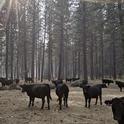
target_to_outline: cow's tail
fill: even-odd
[[[46,84],[49,90],[49,96],[50,100],[52,100],[51,93],[50,85],[48,84]]]
[[[51,94],[49,97],[51,101],[52,99]]]

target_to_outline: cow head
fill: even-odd
[[[52,80],[52,82],[56,87],[57,85],[57,84],[56,80]]]
[[[90,85],[86,85],[82,87],[83,89],[84,94],[87,94],[89,89],[91,86]]]
[[[105,84],[101,84],[102,89],[103,88],[107,88],[107,85]]]
[[[22,92],[26,92],[27,90],[27,86],[28,85],[24,84],[19,86],[22,88]]]
[[[63,84],[63,80],[52,80],[52,82],[56,87],[58,86],[56,85]]]
[[[112,107],[113,116],[114,120],[121,121],[123,119],[124,115],[124,99],[119,98],[115,98],[111,100],[106,100],[105,103],[107,105],[111,105]]]
[[[118,85],[119,83],[119,81],[115,81],[115,84]]]

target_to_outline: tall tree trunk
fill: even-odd
[[[41,74],[41,58],[42,46],[42,42],[40,42],[39,46],[38,59],[38,80],[40,80]]]
[[[122,57],[124,58],[124,13],[123,4],[123,0],[118,0],[118,8],[119,16],[120,30],[121,39],[122,49]],[[124,59],[121,60],[123,61],[121,62],[123,67],[124,67]],[[121,72],[119,72],[121,76],[123,72],[124,74],[124,71],[120,71]]]
[[[91,34],[91,39],[90,52],[90,77],[92,81],[94,78],[94,65],[93,67],[94,63],[94,41],[93,34]]]
[[[35,41],[36,37],[35,38],[36,34],[36,32],[35,34],[36,30],[35,19],[36,15],[35,17],[36,14],[35,9],[36,11],[36,4],[35,6],[36,2],[35,4],[36,1],[34,0],[33,3],[33,16],[32,29],[32,57],[31,70],[31,76],[34,81],[34,63],[35,55],[34,57],[35,53],[35,43],[36,39]]]
[[[99,70],[98,65],[99,64],[98,59],[99,58],[98,55],[98,47],[97,43],[96,38],[94,39],[95,43],[95,65],[94,63],[95,67],[95,76],[97,80],[99,76],[98,74]]]
[[[112,37],[112,42],[113,52],[112,50],[113,54],[113,79],[116,79],[117,75],[116,74],[116,52],[115,39],[115,34],[113,30]]]
[[[5,66],[6,74],[6,79],[8,79],[8,49],[9,45],[8,47],[9,43],[9,23],[7,23],[6,28],[6,62]]]
[[[58,75],[58,79],[63,79],[63,75],[64,77],[63,72],[64,74],[63,66],[64,62],[63,64],[64,57],[63,52],[64,54],[64,28],[63,30],[64,26],[64,14],[62,9],[61,7],[60,23],[60,37],[59,50],[59,62]],[[64,4],[62,0],[61,3],[61,4],[63,8]]]
[[[45,50],[46,36],[46,20],[47,12],[45,7],[45,19],[44,30],[43,43],[43,49],[42,54],[43,52],[42,59],[42,64],[41,68],[42,66],[41,71],[41,83],[43,81],[44,71],[44,64],[45,58],[44,60],[45,54]]]
[[[27,69],[27,36],[26,38],[27,33],[25,32],[27,32],[26,25],[26,13],[25,4],[24,6],[24,10],[23,23],[23,27],[24,25],[23,30],[24,30],[23,33],[23,37],[24,35],[23,39],[24,51],[24,77],[27,78],[28,76],[27,72],[28,74]]]
[[[65,41],[66,46],[65,47],[65,78],[68,78],[69,73],[67,72],[69,72],[68,68],[69,70],[68,66],[69,68],[68,63],[68,50],[67,41],[69,40],[68,37],[67,30],[66,33],[67,39]]]
[[[82,40],[83,44],[83,76],[84,80],[88,80],[87,66],[87,54],[86,50],[87,52],[86,39],[86,3],[84,2],[82,2],[82,13],[83,13],[82,17],[83,15],[82,19],[82,23],[83,27],[82,26],[83,30],[82,28],[83,31],[82,34],[82,38],[83,42]]]
[[[10,53],[11,59],[10,65],[11,67],[11,79],[13,79],[13,63],[14,49],[14,34],[13,29],[14,31],[13,26],[13,24],[11,24],[11,29],[10,42],[11,54]]]
[[[80,57],[80,51],[78,51],[78,78],[80,78],[80,71],[81,73],[80,66],[80,59],[81,55]]]
[[[101,19],[100,22],[101,20],[100,25],[100,47],[99,45],[100,52],[100,57],[101,55],[100,59],[101,71],[100,77],[103,79],[104,77],[104,26],[103,22],[104,18],[103,20],[103,16],[102,9],[100,14],[102,15],[100,15]]]
[[[52,75],[52,17],[51,13],[52,15],[51,11],[49,14],[49,18],[48,31],[49,38],[48,45],[48,79],[50,82]]]

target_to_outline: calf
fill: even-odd
[[[91,97],[92,98],[96,98],[95,106],[96,105],[97,105],[98,98],[99,96],[101,106],[102,104],[102,88],[106,88],[107,87],[106,84],[98,84],[93,86],[87,85],[89,84],[85,85],[84,84],[79,86],[83,88],[83,92],[85,99],[85,107],[87,107],[87,101],[89,103],[88,107],[90,108]]]
[[[66,78],[66,83],[68,80],[71,84],[72,78]]]
[[[9,85],[13,84],[13,80],[11,79],[7,80],[6,78],[0,78],[0,81],[2,85],[2,87],[6,85],[9,86]]]
[[[122,88],[124,87],[124,82],[120,81],[115,81],[115,82],[118,86],[120,88],[120,92],[122,92]]]
[[[114,98],[111,100],[106,100],[105,103],[107,105],[111,105],[112,109],[114,121],[115,120],[119,121],[118,122],[118,124],[124,124],[124,97],[119,97],[121,98]]]
[[[72,78],[72,81],[75,81],[81,79],[79,78]]]
[[[88,84],[88,80],[82,80],[82,84],[84,85]]]
[[[13,84],[13,80],[11,79],[7,80],[5,80],[5,85],[9,85]]]
[[[81,79],[79,78],[66,78],[66,83],[68,81],[72,82],[70,81],[75,81]]]
[[[2,85],[2,87],[6,85],[6,81],[7,79],[2,77],[1,76],[0,81]]]
[[[19,84],[20,80],[18,79],[16,79],[14,80],[16,84]]]
[[[25,80],[26,84],[28,81],[29,83],[32,82],[33,83],[34,82],[32,78],[30,77],[26,77]]]
[[[104,84],[108,84],[109,87],[110,83],[114,83],[114,81],[109,79],[102,79],[102,83]]]
[[[55,84],[56,88],[56,94],[58,97],[59,102],[60,110],[62,109],[62,99],[63,97],[64,105],[64,106],[68,107],[68,99],[69,89],[67,85],[63,83],[52,82]]]
[[[52,80],[52,83],[55,84],[62,84],[63,82],[63,80]]]
[[[28,85],[24,84],[25,85],[20,85],[21,89],[22,87],[22,92],[27,92],[27,94],[29,97],[29,102],[28,106],[30,107],[31,105],[34,106],[34,101],[36,96],[36,98],[41,98],[42,100],[42,105],[41,109],[45,108],[44,107],[45,99],[45,95],[47,97],[48,109],[50,109],[50,99],[52,99],[50,93],[50,88],[49,84],[32,84]]]

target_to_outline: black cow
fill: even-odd
[[[79,78],[72,78],[72,81],[75,81],[81,79]]]
[[[88,84],[88,80],[82,80],[82,84],[84,85]]]
[[[68,80],[71,84],[72,78],[66,78],[66,83]]]
[[[117,120],[118,122],[118,124],[124,124],[124,97],[119,97],[121,98],[114,98],[111,100],[106,100],[105,103],[107,105],[111,105],[112,107],[113,116],[114,120]]]
[[[26,77],[25,80],[26,84],[27,82],[32,83],[34,82],[33,79],[34,78],[28,77]]]
[[[28,85],[24,84],[25,85],[20,85],[21,89],[22,87],[22,92],[27,92],[27,94],[29,97],[29,102],[28,106],[30,107],[31,105],[34,106],[34,101],[36,96],[36,98],[41,98],[42,100],[42,105],[41,109],[45,108],[44,107],[45,99],[45,95],[47,97],[48,109],[50,109],[50,99],[52,99],[50,93],[50,88],[49,84],[32,84]]]
[[[110,83],[114,83],[114,81],[109,79],[102,79],[102,83],[104,84],[108,84],[109,87]]]
[[[70,81],[75,81],[81,79],[79,78],[66,78],[66,83],[68,81],[72,82]]]
[[[13,80],[11,79],[7,80],[6,78],[0,78],[0,81],[2,85],[2,87],[6,85],[9,86],[9,85],[13,84]]]
[[[62,99],[63,97],[64,105],[64,106],[68,107],[68,101],[69,89],[67,85],[63,83],[52,82],[55,84],[56,88],[56,94],[58,97],[59,102],[60,110],[62,109]]]
[[[63,80],[52,80],[52,83],[55,84],[62,84],[63,82]]]
[[[124,87],[124,82],[120,81],[115,81],[115,82],[118,86],[120,88],[120,92],[122,92],[122,88]]]
[[[2,85],[2,87],[6,85],[6,81],[7,79],[2,77],[1,76],[0,81]]]
[[[18,79],[14,79],[15,83],[18,84],[19,84],[20,80]]]
[[[98,96],[100,100],[100,104],[102,105],[102,88],[107,88],[106,84],[99,84],[92,86],[88,85],[90,84],[84,85],[85,84],[79,86],[83,88],[83,92],[85,99],[85,107],[87,107],[87,101],[89,103],[88,107],[90,108],[91,97],[92,98],[96,98],[95,106],[96,104],[97,106]]]
[[[8,86],[12,84],[13,84],[13,80],[11,79],[5,81],[5,85],[9,85]]]

